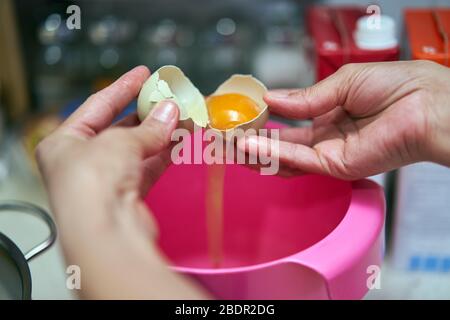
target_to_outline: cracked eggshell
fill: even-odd
[[[178,105],[180,112],[180,126],[192,130],[194,122],[197,126],[206,127],[208,123],[208,114],[206,104],[203,96],[199,91],[178,67],[169,65],[160,68],[149,77],[142,87],[138,97],[137,108],[139,119],[142,121],[155,106],[159,102],[163,100],[172,100]]]
[[[268,105],[264,102],[263,98],[267,90],[264,84],[257,79],[250,75],[235,74],[221,84],[211,96],[220,95],[230,93],[236,93],[244,95],[255,101],[259,108],[259,115],[255,118],[230,129],[224,130],[217,129],[209,126],[212,129],[222,133],[225,133],[239,128],[245,131],[251,128],[257,130],[263,128],[269,117]]]

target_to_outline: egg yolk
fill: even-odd
[[[211,127],[222,130],[232,129],[238,125],[249,121],[255,118],[259,115],[259,108],[257,103],[250,98],[244,95],[235,93],[210,96],[206,101],[209,117]]]

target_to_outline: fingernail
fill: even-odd
[[[238,140],[236,145],[238,149],[245,152],[246,151],[246,147],[247,139],[248,138],[244,137]]]
[[[271,90],[273,91],[268,91],[266,95],[269,98],[277,99],[281,98],[285,98],[289,96],[290,91],[288,90]]]
[[[165,123],[169,123],[175,116],[177,107],[175,103],[171,101],[161,101],[151,110],[150,115],[153,118],[157,120]]]
[[[258,138],[253,136],[249,136],[251,137],[247,137],[246,141],[247,145],[249,148],[253,147],[257,147],[259,143],[258,142]]]
[[[248,153],[253,154],[257,154],[260,147],[260,142],[258,138],[254,136],[253,136],[246,138],[246,149]]]

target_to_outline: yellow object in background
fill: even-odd
[[[26,123],[22,131],[22,140],[25,150],[28,159],[31,165],[32,170],[36,173],[38,172],[37,165],[34,154],[38,143],[51,133],[60,125],[62,121],[57,115],[53,114],[45,114],[33,118]]]
[[[2,0],[0,3],[0,90],[0,98],[5,102],[6,110],[6,115],[13,120],[18,120],[23,118],[30,106],[30,100],[22,51],[21,49],[15,14],[13,1],[9,0]]]

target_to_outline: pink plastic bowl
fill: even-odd
[[[377,184],[368,180],[349,182],[321,176],[311,175],[287,179],[275,176],[262,176],[257,172],[240,165],[227,165],[224,190],[224,257],[223,266],[217,269],[211,268],[207,247],[205,200],[206,186],[206,165],[172,165],[156,184],[147,197],[146,201],[156,217],[160,230],[159,245],[173,263],[173,269],[197,280],[215,297],[221,299],[360,299],[367,291],[371,265],[381,266],[383,237],[381,232],[384,220],[384,194]]]

